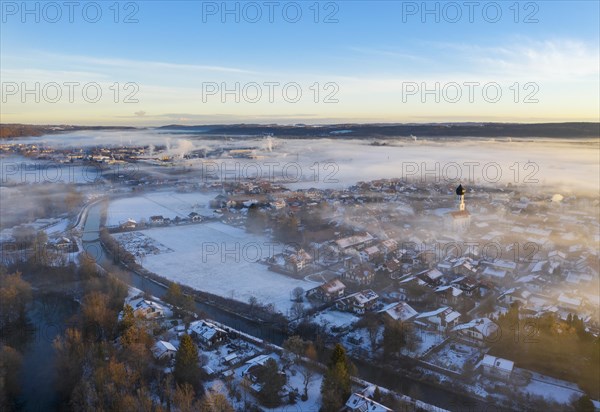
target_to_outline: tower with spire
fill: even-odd
[[[458,207],[459,211],[465,211],[465,200],[464,202],[465,194],[465,190],[462,186],[462,184],[458,184],[460,185],[456,188],[456,193],[458,197]]]
[[[455,192],[458,199],[458,203],[457,210],[447,213],[445,221],[447,228],[458,232],[465,232],[470,225],[471,218],[470,214],[466,208],[465,199],[465,195],[466,191],[460,183]]]

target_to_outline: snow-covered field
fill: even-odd
[[[211,216],[213,212],[208,206],[210,200],[211,200],[217,195],[213,193],[180,193],[172,191],[155,192],[133,197],[116,200],[109,205],[107,216],[107,226],[116,226],[131,218],[139,222],[143,219],[147,220],[154,215],[159,215],[173,219],[177,216],[181,218],[187,217],[191,212],[195,212],[203,216]]]
[[[69,223],[69,220],[65,218],[66,219],[61,219],[54,224],[45,228],[45,232],[50,236],[54,236],[64,232],[66,231]]]
[[[299,286],[306,290],[320,284],[296,279],[267,270],[267,266],[258,261],[271,256],[276,249],[268,238],[248,233],[243,230],[218,222],[203,224],[156,228],[144,231],[144,235],[159,243],[174,252],[156,255],[147,255],[143,263],[144,267],[155,273],[185,285],[220,296],[246,302],[253,296],[262,304],[273,304],[276,310],[286,315],[292,304],[290,291]]]
[[[549,400],[561,403],[569,403],[573,397],[578,398],[584,394],[575,384],[550,377],[533,372],[527,371],[532,374],[532,378],[528,385],[522,391],[530,394],[544,397]]]
[[[172,252],[173,251],[141,232],[126,232],[113,235],[116,240],[124,247],[126,251],[136,256],[158,255],[159,254]]]
[[[38,219],[33,222],[24,225],[32,228],[36,231],[44,230],[50,238],[56,237],[65,232],[69,226],[69,219],[65,218],[48,218],[46,219]],[[3,229],[0,233],[0,242],[7,242],[14,241],[13,230],[16,227]]]

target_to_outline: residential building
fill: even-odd
[[[154,301],[148,300],[141,298],[136,299],[132,300],[128,303],[132,308],[135,316],[150,319],[160,318],[165,316],[165,308],[161,305]]]
[[[456,326],[461,316],[461,314],[449,307],[442,307],[436,310],[422,313],[416,316],[415,323],[420,326],[430,329],[442,330]]]
[[[336,303],[336,307],[341,310],[350,311],[357,314],[363,314],[367,311],[372,309],[378,301],[379,296],[371,289],[366,290],[349,295],[340,299]]]
[[[205,320],[191,322],[188,333],[202,345],[207,348],[211,348],[216,346],[223,342],[227,339],[227,332],[223,329]]]
[[[380,310],[380,313],[383,313],[390,318],[395,321],[406,322],[413,320],[419,313],[406,302],[395,302],[386,306]]]
[[[478,318],[467,323],[458,325],[451,330],[456,333],[456,336],[470,343],[474,343],[480,346],[484,346],[490,343],[496,342],[499,337],[499,333],[500,327],[488,318]]]
[[[514,367],[514,362],[506,359],[500,358],[495,357],[490,355],[484,355],[484,359],[480,362],[482,367],[484,376],[494,379],[510,380]]]
[[[154,344],[151,350],[153,355],[157,359],[173,359],[175,355],[177,350],[170,342],[160,340]]]
[[[305,293],[309,297],[314,297],[324,302],[330,302],[340,298],[344,295],[346,286],[338,279],[336,278],[330,281],[323,284],[315,288],[309,290]]]
[[[351,412],[392,412],[393,410],[373,400],[362,394],[358,393],[353,393],[347,401],[344,408],[344,411]]]

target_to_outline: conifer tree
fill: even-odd
[[[198,351],[196,346],[189,335],[185,334],[181,337],[180,345],[176,354],[174,376],[177,383],[181,385],[186,383],[191,385],[197,392],[201,388],[200,384],[201,372],[198,364],[199,360]]]

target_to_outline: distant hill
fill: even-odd
[[[457,123],[435,124],[342,124],[317,126],[300,124],[296,125],[258,124],[210,125],[187,126],[174,124],[155,128],[155,130],[204,135],[224,135],[228,136],[243,135],[259,136],[271,134],[278,137],[295,138],[373,138],[380,139],[416,136],[417,138],[424,137],[448,138],[457,137],[512,137],[521,138],[534,137],[557,138],[600,138],[600,123],[571,122],[573,123],[546,123],[530,124],[508,123]],[[52,134],[84,130],[137,130],[133,127],[102,126],[49,125],[0,124],[0,138],[11,138]]]
[[[459,123],[437,124],[343,124],[316,126],[310,125],[295,125],[291,126],[248,124],[224,125],[204,125],[194,126],[170,125],[157,128],[159,130],[179,131],[188,133],[232,135],[261,135],[272,134],[279,137],[300,138],[319,137],[368,138],[387,138],[403,136],[430,137],[532,137],[565,138],[600,137],[600,123],[582,123],[549,123],[529,124],[507,123]]]
[[[81,130],[133,130],[136,128],[130,127],[102,126],[84,126],[62,125],[37,125],[15,124],[0,124],[0,138],[11,138],[35,136],[39,136],[47,134],[52,134],[76,131]]]

